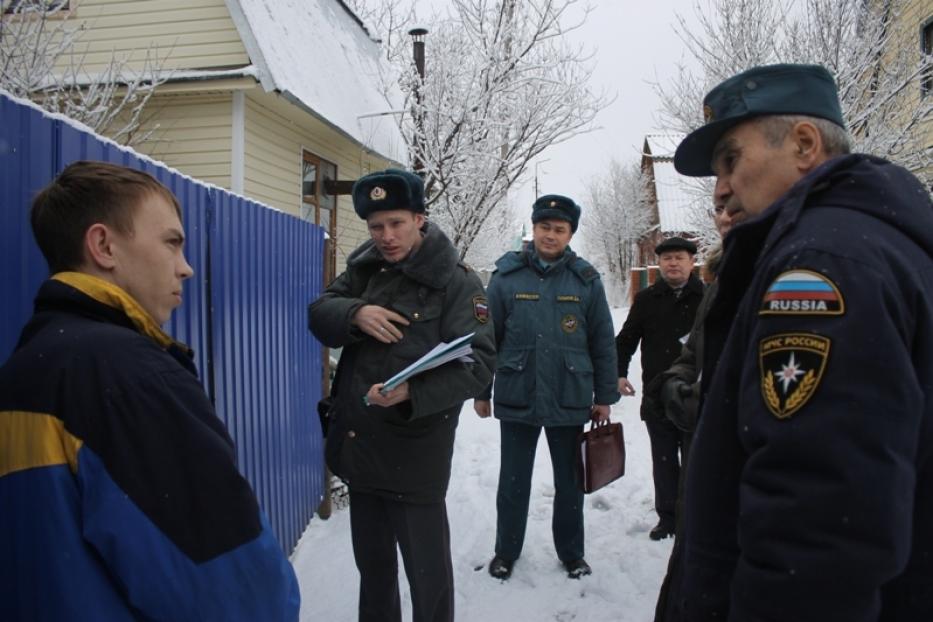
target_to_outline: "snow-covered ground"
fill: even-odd
[[[638,391],[634,397],[625,397],[612,408],[612,421],[623,421],[627,456],[625,477],[585,498],[586,559],[593,568],[593,575],[577,580],[568,579],[554,552],[550,523],[554,490],[547,446],[543,433],[539,439],[525,544],[510,580],[501,583],[489,576],[485,568],[493,554],[495,531],[495,500],[499,463],[499,427],[497,419],[481,420],[474,414],[471,401],[464,405],[458,430],[447,504],[450,523],[456,594],[456,617],[461,622],[534,622],[546,620],[592,622],[637,622],[651,620],[673,540],[651,541],[647,533],[657,520],[654,512],[649,443],[645,428],[638,415],[641,389],[640,353],[635,354],[629,376]],[[301,621],[349,622],[357,619],[358,575],[353,559],[349,530],[349,510],[339,510],[328,521],[313,519],[292,556],[302,591]],[[404,620],[411,620],[409,590],[400,558],[400,584]],[[617,331],[627,315],[627,309],[612,309]]]

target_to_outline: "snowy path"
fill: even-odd
[[[497,420],[480,420],[472,411],[472,402],[465,403],[458,430],[450,489],[447,498],[456,589],[456,617],[461,622],[535,622],[539,621],[636,622],[652,620],[658,590],[673,541],[651,542],[646,534],[655,523],[648,437],[638,414],[640,389],[640,366],[637,352],[630,373],[638,395],[623,399],[612,408],[612,420],[624,423],[627,458],[624,478],[585,498],[586,558],[595,573],[578,581],[567,578],[554,553],[550,526],[553,491],[550,460],[543,433],[539,440],[524,550],[510,581],[499,582],[487,575],[486,566],[493,553],[495,533],[495,499],[499,460],[499,428]],[[351,622],[356,619],[358,575],[352,556],[348,510],[340,510],[327,521],[313,519],[292,557],[302,590],[301,621]],[[409,589],[399,559],[403,619],[411,620]],[[628,310],[612,310],[618,328]]]

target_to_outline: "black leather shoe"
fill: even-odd
[[[511,576],[514,563],[514,560],[507,560],[496,555],[490,562],[488,568],[488,572],[493,577],[502,580],[506,580]]]
[[[563,562],[564,567],[567,571],[569,578],[578,579],[583,576],[592,574],[592,569],[583,558],[575,560]]]
[[[650,530],[649,535],[650,539],[654,541],[659,541],[668,537],[674,536],[675,532],[674,528],[663,521],[658,523],[655,527]]]

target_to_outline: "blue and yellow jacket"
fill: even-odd
[[[297,620],[299,599],[296,576],[271,532],[247,481],[237,471],[233,444],[196,377],[189,350],[169,338],[124,290],[89,275],[65,272],[42,284],[35,302],[35,314],[24,329],[15,351],[0,372],[0,620],[60,621],[179,620]]]
[[[487,289],[498,354],[494,385],[494,414],[499,419],[541,426],[582,425],[588,421],[592,404],[611,405],[619,399],[616,372],[617,364],[612,321],[603,286],[596,269],[568,248],[560,259],[545,269],[537,261],[533,250],[507,253],[496,262],[496,270]]]

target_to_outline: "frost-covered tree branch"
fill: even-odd
[[[580,24],[570,24],[569,10],[578,0],[452,0],[449,15],[431,17],[427,42],[427,69],[423,82],[412,64],[410,43],[405,37],[381,35],[384,41],[395,41],[386,51],[394,69],[393,83],[401,86],[407,113],[398,118],[413,163],[424,173],[431,218],[446,230],[464,258],[468,256],[490,215],[504,205],[509,189],[526,174],[530,162],[548,147],[593,129],[593,119],[608,102],[606,96],[594,93],[588,85],[592,69],[587,52],[567,45],[565,35]],[[409,21],[395,18],[392,23],[409,25]]]
[[[105,67],[92,73],[86,69],[85,56],[76,49],[84,29],[71,21],[63,3],[47,0],[3,0],[0,16],[0,87],[17,96],[32,100],[47,110],[64,114],[87,125],[97,132],[128,145],[142,143],[152,132],[139,132],[143,122],[143,110],[158,86],[170,77],[162,70],[162,61],[152,49],[148,50],[140,68],[132,70],[128,58],[112,57]]]
[[[916,44],[899,45],[894,27],[905,4],[904,0],[867,1],[857,0],[698,0],[694,6],[696,21],[691,27],[681,15],[676,31],[699,67],[696,71],[681,67],[676,78],[669,83],[654,85],[663,102],[658,121],[667,129],[685,133],[703,124],[700,101],[711,87],[735,73],[756,65],[783,62],[815,63],[824,65],[836,76],[844,117],[853,136],[855,150],[888,158],[919,175],[928,187],[932,184],[933,147],[923,144],[921,126],[933,119],[933,97],[918,97],[921,78],[933,68],[933,58],[918,53]]]
[[[651,228],[651,214],[646,179],[637,164],[624,165],[613,158],[604,172],[587,180],[585,184],[585,196],[587,215],[584,226],[587,253],[602,270],[611,302],[615,304],[624,304],[631,269],[635,264],[637,243]]]

